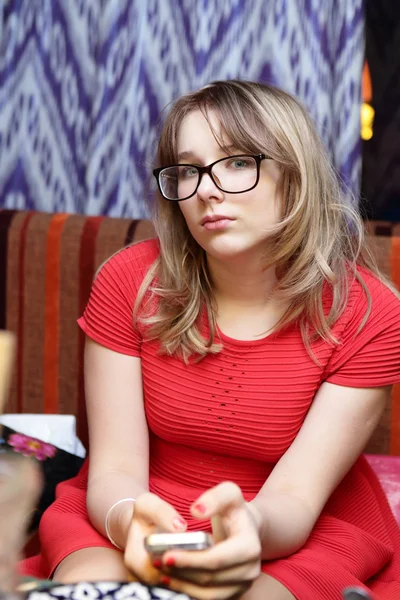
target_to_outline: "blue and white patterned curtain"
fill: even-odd
[[[360,166],[359,116],[361,96],[361,74],[364,50],[364,23],[363,0],[0,0],[0,206],[51,211],[141,217],[147,214],[145,198],[149,193],[149,176],[155,152],[157,122],[164,107],[181,94],[216,79],[239,78],[273,83],[293,93],[304,102],[315,119],[337,169],[354,193],[358,195]]]

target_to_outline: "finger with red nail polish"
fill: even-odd
[[[157,558],[153,560],[153,566],[158,569],[162,569],[161,568],[163,565],[162,560],[158,558]]]
[[[165,586],[169,586],[170,582],[171,582],[171,578],[166,575],[163,575],[160,580],[160,583]]]
[[[186,529],[187,525],[186,521],[182,518],[181,517],[178,517],[174,518],[172,523],[174,528],[181,531]]]
[[[174,567],[176,563],[176,561],[174,557],[172,556],[168,556],[164,561],[164,565],[168,567]]]
[[[202,515],[204,515],[206,514],[208,509],[207,508],[204,503],[196,503],[193,507],[194,510]]]

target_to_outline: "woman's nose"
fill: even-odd
[[[214,182],[211,177],[208,173],[204,173],[201,180],[198,188],[197,193],[200,199],[204,201],[208,201],[212,200],[221,202],[224,198],[224,194],[217,186]]]

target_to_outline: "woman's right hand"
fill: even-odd
[[[187,524],[180,514],[168,503],[152,493],[147,492],[140,495],[136,500],[133,516],[128,531],[125,548],[124,561],[126,566],[139,581],[149,585],[158,585],[162,584],[163,574],[157,566],[157,563],[147,551],[144,544],[145,538],[156,530],[168,533],[183,532],[186,530]]]

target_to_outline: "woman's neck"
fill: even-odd
[[[248,307],[263,306],[270,297],[277,280],[274,266],[264,270],[260,260],[254,261],[233,260],[229,262],[222,262],[217,260],[212,257],[207,257],[208,267],[213,284],[214,294],[218,302],[228,302],[242,308]]]

